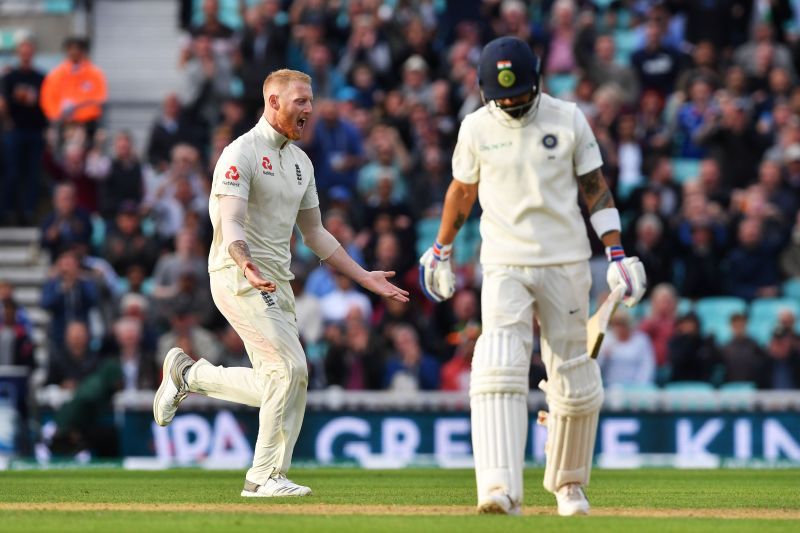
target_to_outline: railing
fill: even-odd
[[[655,390],[651,391],[628,391],[617,389],[606,390],[603,411],[608,412],[629,411],[658,412],[691,411],[800,411],[800,391],[720,391],[700,392]],[[469,398],[466,393],[456,392],[388,391],[347,391],[337,388],[330,388],[325,390],[309,391],[307,409],[321,411],[387,411],[392,410],[415,411],[465,411],[469,409]],[[114,405],[117,410],[151,409],[154,391],[126,391],[115,395]],[[37,391],[36,398],[39,406],[56,408],[71,398],[71,392],[52,387],[46,387]],[[193,409],[236,408],[236,404],[198,395],[191,395],[182,406]],[[538,391],[531,391],[528,397],[529,410],[546,409],[544,394]]]

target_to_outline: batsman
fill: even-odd
[[[574,105],[541,92],[541,62],[522,39],[502,36],[486,45],[479,60],[478,77],[484,105],[463,119],[452,161],[453,179],[447,192],[437,240],[420,259],[421,284],[428,297],[438,303],[453,296],[455,281],[450,260],[452,243],[478,197],[483,210],[480,223],[482,242],[480,260],[483,268],[482,303],[483,330],[475,348],[470,385],[471,418],[479,513],[520,514],[523,497],[523,470],[528,420],[527,396],[534,314],[540,324],[542,355],[548,378],[540,384],[548,403],[545,488],[555,494],[560,516],[590,513],[584,488],[589,484],[598,418],[604,396],[598,364],[587,353],[587,326],[591,280],[589,264],[590,245],[578,202],[579,192],[589,211],[592,227],[605,246],[609,263],[606,281],[611,289],[624,285],[624,303],[631,308],[641,299],[647,286],[643,264],[635,257],[626,257],[620,241],[620,216],[601,170],[602,161],[598,145],[583,113]]]

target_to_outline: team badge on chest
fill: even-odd
[[[558,145],[558,140],[556,136],[552,134],[546,134],[542,139],[542,145],[547,149],[553,149]]]
[[[265,175],[274,176],[273,166],[268,156],[262,156],[262,165],[263,171],[261,172]]]

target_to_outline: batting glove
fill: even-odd
[[[437,303],[449,299],[455,293],[455,278],[450,260],[452,245],[445,245],[435,242],[433,246],[427,250],[420,259],[419,274],[421,287],[426,297]]]
[[[625,296],[623,301],[628,308],[633,307],[640,301],[646,291],[647,283],[646,275],[643,265],[638,257],[626,257],[622,246],[611,246],[606,248],[606,253],[609,263],[607,274],[607,281],[610,291],[620,285],[625,286]]]

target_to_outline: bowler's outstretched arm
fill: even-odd
[[[300,210],[297,216],[296,223],[302,235],[304,243],[322,260],[366,289],[382,297],[391,299],[401,302],[408,302],[408,292],[399,288],[387,281],[387,279],[395,276],[395,272],[373,271],[367,271],[355,262],[335,238],[325,228],[322,223],[319,207],[314,207],[309,209]]]

